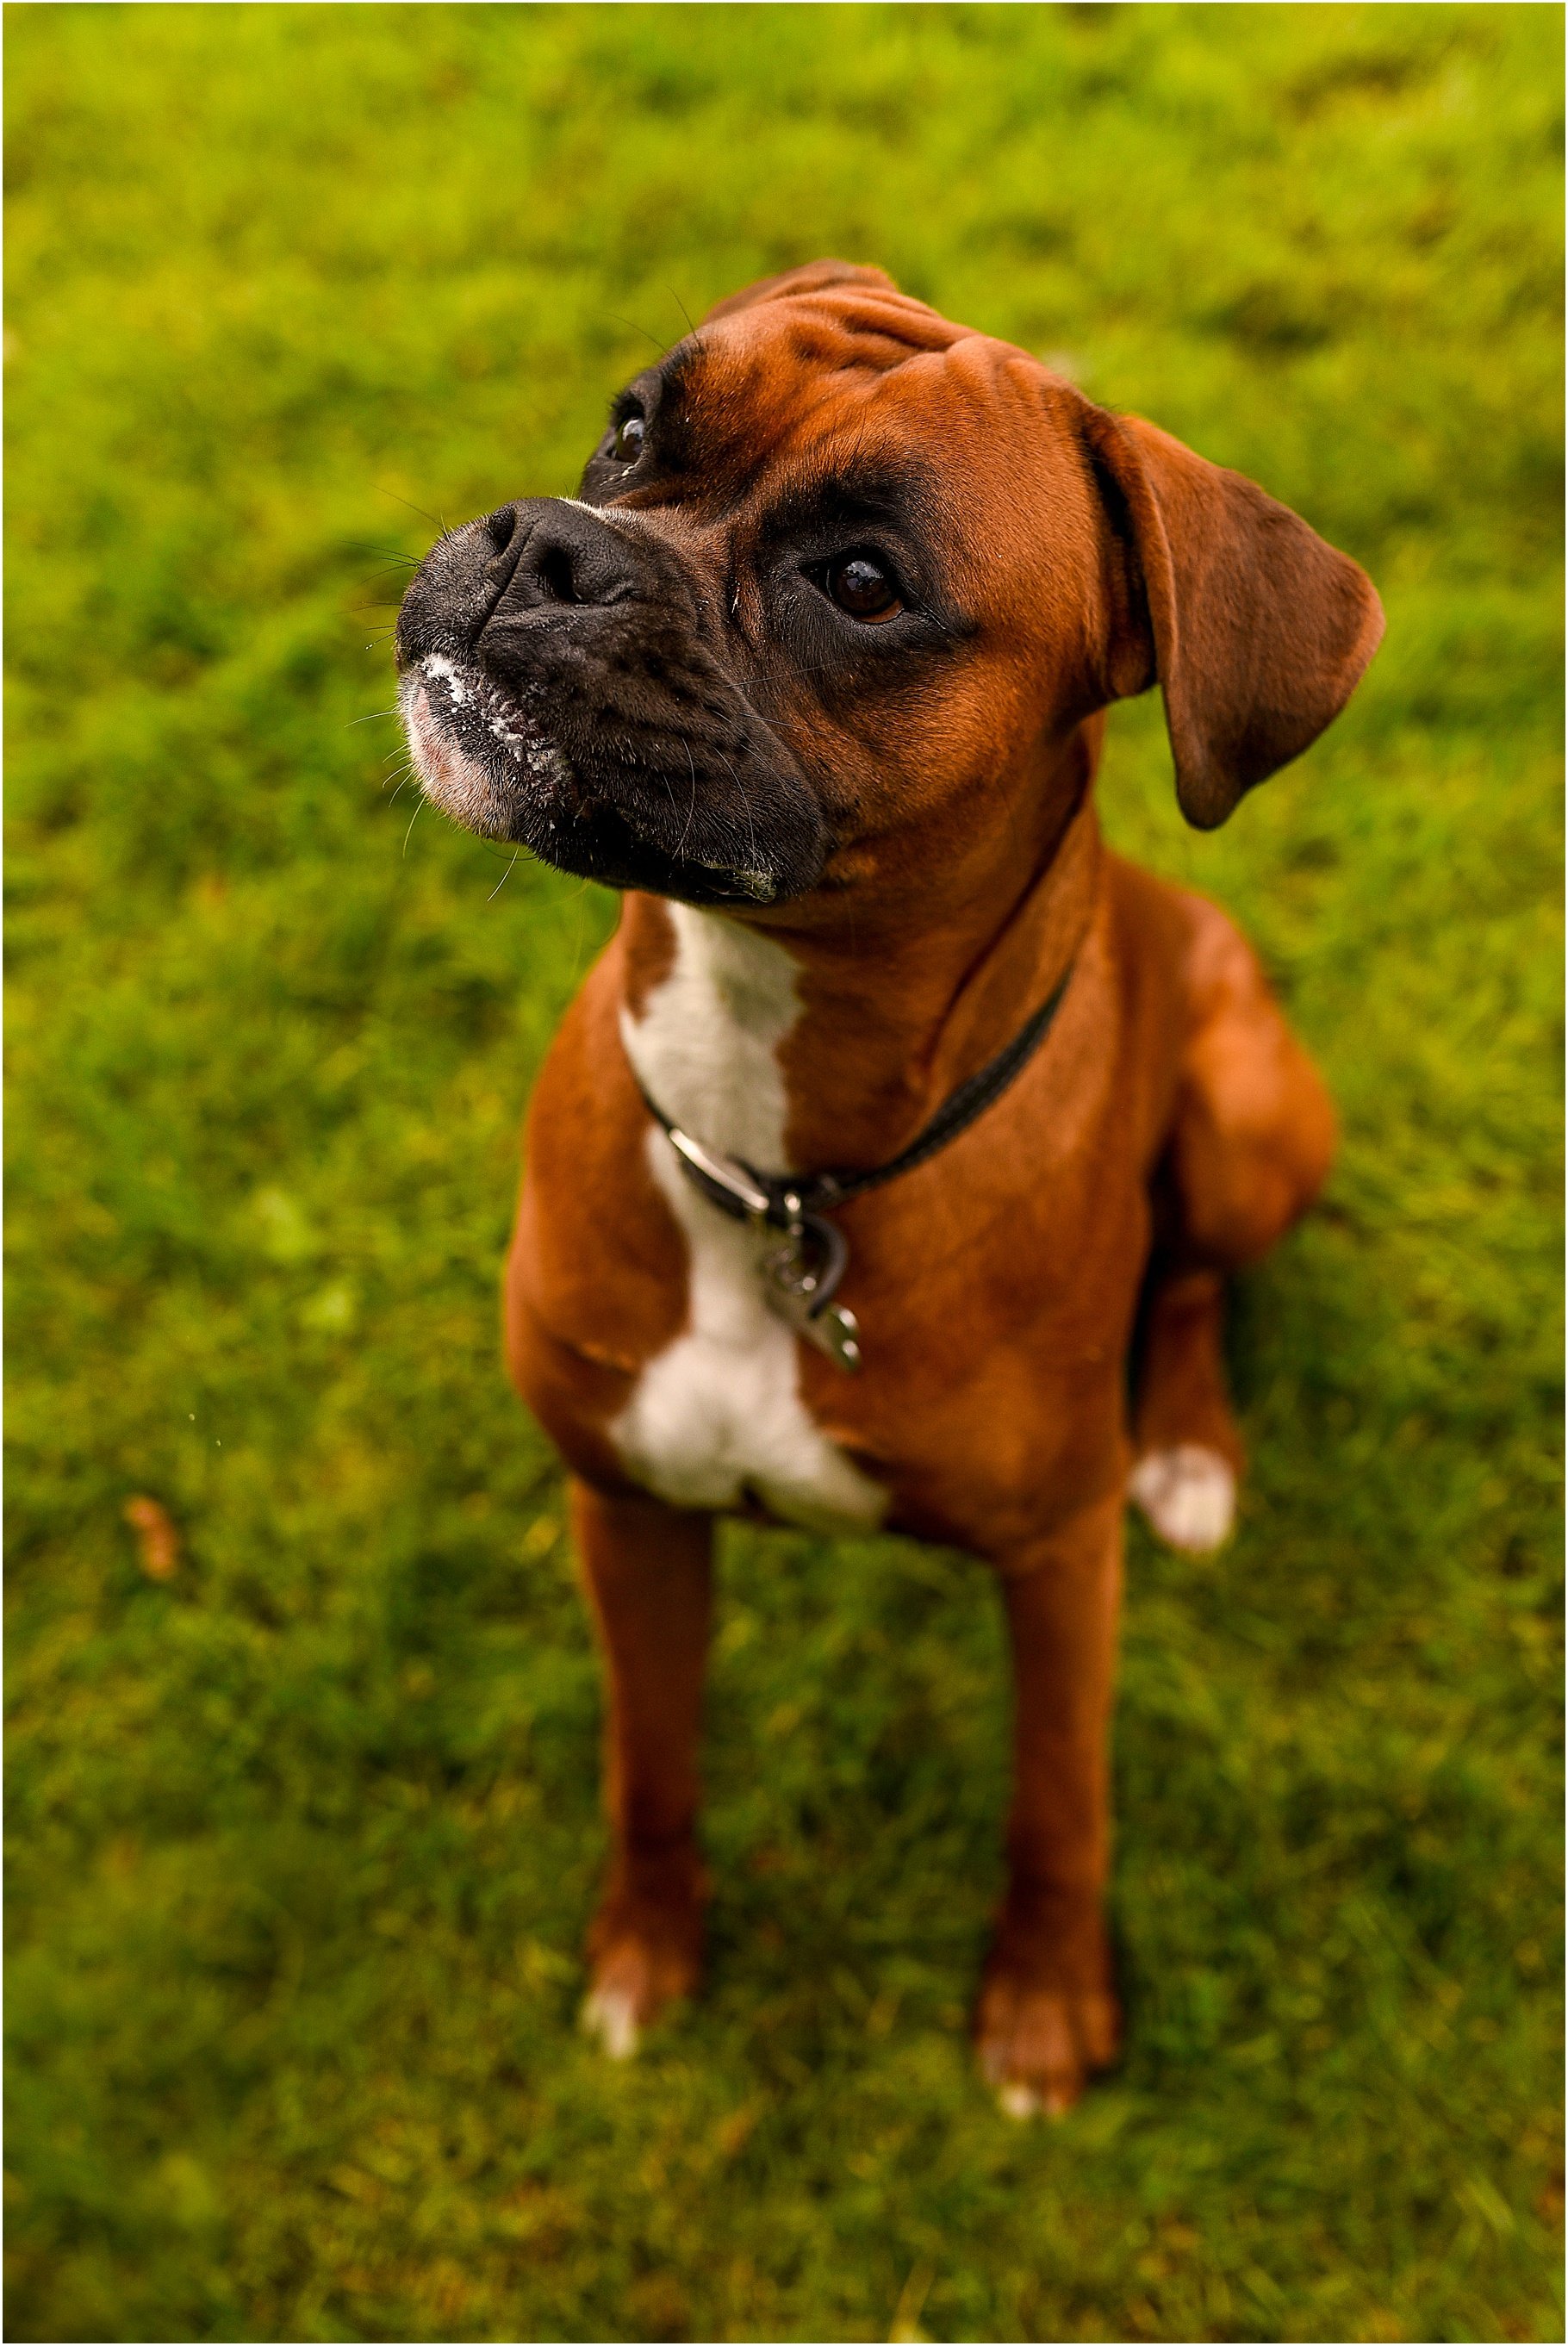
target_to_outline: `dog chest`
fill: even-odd
[[[662,1129],[651,1125],[646,1141],[650,1169],[687,1240],[688,1292],[686,1326],[671,1344],[647,1364],[612,1434],[628,1473],[673,1504],[725,1508],[753,1494],[779,1517],[814,1526],[870,1525],[881,1520],[888,1495],[820,1433],[800,1397],[797,1339],[764,1300],[759,1258],[777,1239],[728,1219],[689,1185]],[[764,1168],[783,1168],[787,1096],[777,1052],[799,1012],[793,964],[781,947],[720,916],[671,905],[677,948],[674,966],[635,1019],[622,1012],[624,1045],[643,1088],[680,1125],[714,1149]]]

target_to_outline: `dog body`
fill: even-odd
[[[512,1373],[572,1468],[576,1535],[609,1666],[614,1874],[593,1934],[593,2015],[613,2051],[697,1978],[701,1938],[696,1757],[714,1515],[738,1511],[823,1529],[882,1526],[970,1550],[1001,1574],[1019,1678],[1009,1889],[980,2003],[981,2053],[1011,2108],[1064,2107],[1114,2050],[1117,2025],[1101,1906],[1108,1854],[1105,1764],[1123,1503],[1128,1484],[1167,1539],[1198,1548],[1225,1536],[1241,1459],[1219,1355],[1223,1274],[1263,1252],[1316,1194],[1333,1149],[1332,1109],[1240,936],[1222,913],[1105,851],[1090,798],[1108,700],[1162,682],[1183,804],[1204,825],[1312,739],[1347,698],[1381,629],[1369,583],[1284,509],[1144,425],[1107,416],[1022,353],[949,324],[873,273],[827,263],[738,295],[620,403],[577,502],[534,501],[471,525],[430,557],[399,621],[404,710],[424,788],[461,819],[626,889],[622,923],[569,1014],[535,1090],[505,1307]],[[767,1282],[778,1231],[730,1218],[683,1169],[667,1124],[730,1164],[779,1176],[884,1167],[1057,995],[1045,1038],[981,1116],[921,1164],[838,1209],[862,1364],[853,1376],[777,1311]]]
[[[1237,1187],[1303,1203],[1325,1170],[1331,1128],[1321,1098],[1262,990],[1251,956],[1222,915],[1103,851],[1087,807],[1030,911],[1042,925],[1013,1015],[1018,1025],[1073,951],[1071,984],[1047,1043],[986,1115],[925,1166],[842,1209],[866,1369],[848,1378],[769,1309],[758,1272],[774,1237],[731,1220],[687,1182],[642,1092],[727,1157],[782,1168],[843,1160],[840,1135],[874,1073],[848,1069],[827,1038],[893,1019],[909,989],[884,958],[838,974],[858,998],[811,1002],[812,978],[782,945],[721,913],[629,896],[619,933],[573,1010],[536,1089],[506,1300],[513,1373],[574,1468],[600,1486],[626,1480],[679,1507],[746,1510],[826,1530],[881,1525],[968,1549],[1009,1570],[1039,1537],[1124,1485],[1130,1462],[1124,1388],[1126,1354],[1151,1240],[1153,1178],[1172,1137],[1188,1046],[1217,1015],[1259,1023],[1266,1066],[1246,1067],[1253,1096],[1226,1103],[1236,1147],[1261,1159]],[[1196,1396],[1176,1433],[1231,1464],[1227,1428],[1201,1419]],[[973,1044],[925,1077],[932,1107],[978,1060]],[[1230,1252],[1250,1255],[1270,1233],[1237,1228]],[[1292,1121],[1284,1097],[1293,1083],[1307,1111]],[[915,931],[911,954],[929,962],[932,944]]]

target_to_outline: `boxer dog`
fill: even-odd
[[[716,1516],[894,1531],[971,1552],[999,1574],[1016,1668],[1015,1768],[1005,1892],[977,2004],[980,2062],[1011,2112],[1064,2111],[1117,2049],[1118,2016],[1103,1908],[1108,1861],[1107,1745],[1125,1499],[1177,1547],[1208,1549],[1229,1532],[1242,1454],[1221,1362],[1222,1280],[1275,1242],[1315,1197],[1331,1160],[1334,1113],[1247,944],[1223,913],[1103,849],[1091,801],[1106,704],[1161,684],[1180,807],[1202,829],[1310,744],[1345,703],[1381,637],[1381,607],[1366,576],[1284,506],[1145,422],[1100,408],[1023,351],[949,321],[872,270],[822,261],[743,290],[620,394],[575,499],[520,499],[442,538],[409,587],[397,630],[401,705],[423,790],[458,821],[625,892],[618,930],[571,1008],[536,1086],[504,1297],[511,1374],[568,1464],[575,1540],[607,1662],[611,1873],[591,1934],[587,2020],[615,2055],[699,1977],[703,1895],[697,1757]]]

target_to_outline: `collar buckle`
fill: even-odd
[[[668,1126],[667,1135],[687,1168],[698,1178],[699,1185],[721,1193],[716,1202],[725,1203],[736,1219],[745,1219],[759,1228],[774,1226],[774,1201],[741,1165],[711,1152],[678,1127]]]

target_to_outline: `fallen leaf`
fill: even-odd
[[[737,2157],[752,2133],[761,2114],[760,2104],[748,2101],[720,2122],[716,2130],[716,2142],[721,2156],[728,2160]]]
[[[160,1503],[148,1495],[137,1495],[128,1499],[123,1510],[124,1519],[137,1534],[139,1566],[147,1576],[158,1582],[172,1578],[179,1563],[180,1537],[169,1515]]]

